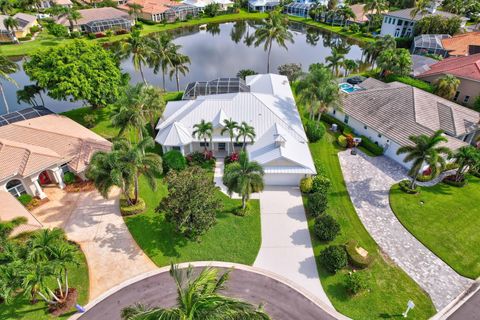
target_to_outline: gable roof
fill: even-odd
[[[0,181],[18,175],[25,177],[43,170],[51,165],[68,163],[75,172],[83,172],[94,152],[100,150],[107,150],[111,149],[111,143],[72,120],[60,115],[51,114],[36,118],[24,120],[0,127]]]
[[[187,144],[192,142],[192,137],[188,130],[179,122],[175,122],[170,125],[167,129],[158,134],[156,139],[158,143],[163,145],[174,146],[179,146]]]
[[[446,145],[454,150],[466,144],[455,137],[467,134],[479,128],[478,123],[480,119],[479,113],[437,96],[405,84],[395,82],[388,84],[382,83],[376,86],[379,81],[369,78],[359,85],[370,89],[356,91],[349,94],[344,98],[344,112],[359,121],[383,135],[401,145],[409,145],[413,144],[408,138],[412,135],[418,135],[423,134],[430,135],[437,130],[442,130],[449,135]]]
[[[351,10],[352,10],[355,15],[355,18],[350,18],[347,20],[358,22],[356,23],[361,23],[368,22],[369,20],[368,15],[376,14],[377,10],[376,9],[372,10],[370,10],[367,12],[364,11],[365,4],[361,4],[359,3],[357,4],[350,5]]]
[[[121,18],[122,19],[131,20],[129,14],[121,10],[111,7],[104,7],[100,8],[95,8],[78,10],[81,16],[82,17],[75,22],[78,26],[87,24],[91,22],[104,20],[117,19]],[[57,22],[64,25],[69,25],[69,22],[66,16],[61,16]]]
[[[425,76],[444,74],[449,74],[453,75],[457,77],[475,80],[480,82],[480,53],[475,55],[466,56],[450,57],[434,64],[429,66],[426,71],[417,76],[421,78]]]
[[[478,32],[469,32],[464,34],[456,35],[450,38],[446,38],[441,40],[444,49],[447,50],[450,55],[460,56],[461,55],[468,55],[468,50],[470,45],[475,46],[480,46],[480,31]]]
[[[174,1],[166,0],[129,0],[124,4],[119,6],[118,8],[126,11],[130,10],[129,4],[137,4],[142,6],[141,12],[149,14],[156,14],[163,13],[173,7],[182,5],[182,3]]]
[[[25,27],[36,20],[35,16],[23,13],[18,13],[13,16],[17,21],[19,23],[18,30],[24,30]],[[4,20],[8,18],[10,16],[6,15],[0,15],[0,30],[6,31],[6,28],[4,24]]]

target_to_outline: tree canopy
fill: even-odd
[[[48,90],[48,95],[54,99],[75,101],[84,100],[95,107],[103,106],[113,101],[119,96],[121,88],[126,83],[127,77],[121,73],[117,61],[112,54],[97,44],[80,40],[76,40],[71,43],[44,51],[35,52],[24,65],[25,73],[41,87]]]

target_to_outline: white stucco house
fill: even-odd
[[[84,173],[94,152],[101,150],[106,151],[111,149],[111,143],[93,132],[70,119],[60,115],[54,114],[46,108],[36,107],[0,116],[0,191],[6,191],[16,197],[26,193],[42,199],[46,197],[42,185],[55,184],[60,188],[64,188],[63,176],[65,172],[69,171],[84,179]]]
[[[251,160],[259,162],[265,169],[265,184],[270,185],[298,185],[301,178],[312,175],[316,173],[313,161],[308,146],[308,141],[294,99],[288,80],[285,76],[273,74],[265,74],[247,77],[245,82],[237,78],[222,78],[207,82],[190,83],[184,93],[184,100],[167,103],[166,109],[156,128],[158,132],[155,140],[162,145],[163,151],[178,150],[184,155],[197,151],[203,151],[204,143],[192,135],[194,125],[203,120],[213,123],[214,131],[210,148],[218,158],[232,152],[228,134],[220,135],[225,120],[233,120],[238,123],[245,122],[254,127],[256,135],[253,144],[247,141],[246,150]],[[241,150],[242,142],[234,144],[235,151]]]
[[[480,133],[480,113],[435,95],[399,82],[385,83],[369,77],[363,82],[355,86],[356,90],[346,94],[343,100],[343,110],[329,110],[330,115],[345,123],[352,128],[356,136],[364,135],[380,146],[384,147],[384,154],[408,169],[412,164],[403,162],[405,155],[396,155],[397,150],[402,146],[414,144],[408,138],[413,135],[431,135],[438,130],[443,130],[448,141],[444,144],[453,151],[463,146],[475,143],[475,137]]]
[[[211,4],[216,3],[220,6],[220,10],[226,10],[230,7],[234,5],[234,2],[230,0],[183,0],[182,3],[194,6],[202,10],[205,9],[206,6]]]

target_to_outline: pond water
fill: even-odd
[[[267,61],[267,53],[263,50],[263,46],[256,47],[248,43],[248,36],[255,32],[255,24],[247,21],[208,25],[206,30],[202,30],[197,26],[173,31],[174,42],[182,46],[181,52],[189,56],[191,61],[189,74],[180,77],[180,88],[182,91],[188,82],[209,80],[221,77],[234,77],[240,69],[252,69],[259,73],[266,73]],[[306,71],[311,63],[325,62],[325,58],[331,54],[331,48],[335,46],[342,46],[348,48],[347,58],[355,60],[361,59],[363,49],[357,44],[340,36],[311,27],[296,23],[292,23],[289,27],[293,35],[294,43],[287,43],[288,51],[274,44],[272,48],[271,59],[271,72],[276,72],[278,66],[287,63],[300,63]],[[17,103],[16,92],[18,88],[14,85],[2,80],[10,111],[23,109],[29,105]],[[44,97],[46,107],[56,112],[60,112],[83,106],[82,102],[59,101]],[[122,71],[130,74],[132,84],[141,81],[141,75],[135,71],[130,59],[121,62]],[[162,74],[154,74],[152,69],[145,68],[145,75],[148,82],[153,85],[162,86]],[[10,76],[17,82],[19,89],[30,83],[28,76],[22,70]],[[166,90],[176,90],[175,78],[171,80],[167,77]],[[5,113],[6,109],[2,99],[0,99],[0,114]],[[16,58],[17,63],[21,65],[24,60],[23,58]]]

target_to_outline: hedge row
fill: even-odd
[[[366,149],[376,156],[378,156],[383,155],[384,151],[383,147],[380,146],[376,144],[371,140],[367,137],[362,135],[363,136],[360,136],[362,140],[360,144],[360,146],[364,147]]]

